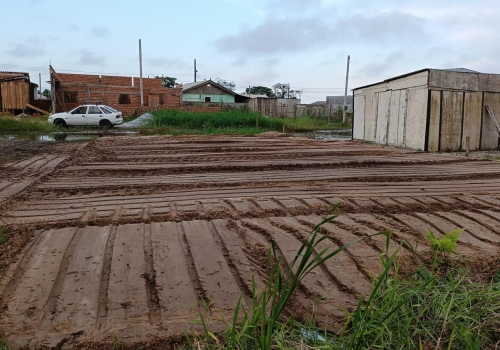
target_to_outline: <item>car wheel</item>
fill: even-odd
[[[58,119],[54,120],[53,124],[57,126],[58,127],[67,127],[66,122],[62,119]]]
[[[108,120],[101,120],[99,124],[99,125],[101,128],[106,130],[111,128],[112,126],[111,122]]]

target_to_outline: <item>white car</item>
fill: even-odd
[[[122,113],[106,105],[82,105],[68,112],[57,113],[50,116],[49,115],[48,122],[62,127],[69,126],[99,126],[106,129],[111,128],[115,125],[118,125],[123,123]]]

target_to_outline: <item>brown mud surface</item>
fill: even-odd
[[[139,136],[105,137],[83,144],[55,144],[29,153],[32,146],[19,144],[0,162],[0,226],[10,229],[10,238],[0,248],[0,330],[13,348],[111,348],[115,341],[130,347],[171,348],[183,341],[185,332],[201,330],[193,321],[201,314],[211,317],[214,331],[223,330],[223,323],[216,321],[220,314],[230,318],[240,296],[245,304],[251,302],[252,274],[260,289],[267,281],[265,262],[271,239],[276,242],[282,262],[290,262],[310,231],[335,204],[341,203],[336,220],[324,226],[321,233],[329,236],[318,249],[334,248],[388,228],[393,230],[392,252],[401,245],[405,272],[429,259],[430,253],[423,235],[430,229],[438,236],[458,227],[467,228],[460,237],[458,252],[463,259],[474,259],[473,268],[479,280],[491,275],[499,265],[500,235],[500,163],[481,159],[472,160],[454,155],[421,153],[354,142],[325,142],[275,135],[258,135],[253,137],[221,136]],[[381,271],[380,258],[385,243],[381,237],[362,240],[311,273],[300,286],[287,313],[307,320],[315,307],[319,324],[332,330],[338,329],[345,311],[353,311],[360,296],[370,293],[371,278]],[[204,301],[211,304],[210,310],[205,310]]]

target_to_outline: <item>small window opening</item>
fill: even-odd
[[[77,103],[78,101],[78,92],[76,91],[65,91],[64,94],[64,102],[67,103]]]
[[[211,101],[211,97],[205,97],[205,102],[206,102],[210,103]]]
[[[131,103],[130,99],[130,95],[128,94],[120,94],[119,97],[119,104],[129,104]]]

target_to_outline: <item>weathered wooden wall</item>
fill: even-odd
[[[466,147],[466,137],[469,136],[470,138],[470,150],[477,150],[480,148],[481,130],[481,124],[483,105],[482,100],[484,95],[480,92],[466,92],[464,98],[464,112],[462,138],[461,147],[464,151]]]
[[[387,91],[385,92],[380,92],[378,95],[377,118],[375,129],[375,142],[381,144],[387,144],[387,138],[389,122],[390,111],[391,95],[391,91]]]
[[[435,152],[439,151],[440,135],[441,109],[441,91],[431,91],[430,104],[429,126],[428,127],[429,131],[428,136],[428,152]]]
[[[269,116],[277,116],[278,114],[278,99],[272,98],[254,98],[249,101],[249,108],[251,111],[255,111],[259,112],[264,115]]]
[[[442,94],[441,121],[440,144],[440,151],[459,151],[461,146],[462,128],[463,130],[462,124],[464,93],[460,92],[443,91]]]
[[[366,97],[363,95],[354,96],[354,113],[355,117],[353,121],[353,139],[357,139],[362,140],[364,139],[365,131],[365,101]]]
[[[484,93],[482,120],[481,150],[495,149],[499,147],[499,135],[497,130],[490,116],[485,109],[485,106],[490,106],[494,113],[498,122],[500,123],[500,93]]]
[[[27,104],[30,102],[29,87],[29,83],[23,80],[15,80],[11,81],[5,82],[0,83],[1,98],[2,104],[1,108],[4,110],[20,110],[25,109]]]
[[[390,116],[389,114],[389,119],[392,123],[389,123],[387,138],[387,144],[394,146],[398,146],[398,138],[399,124],[401,121],[399,118],[400,106],[401,90],[391,91],[391,97],[389,110]]]
[[[428,72],[424,71],[414,75],[355,90],[354,97],[354,125],[353,138],[371,141],[378,143],[423,150],[425,145],[426,118],[427,112],[427,91]]]
[[[500,93],[465,92],[463,91],[450,91],[446,90],[442,91],[432,90],[431,97],[427,150],[431,152],[442,151],[456,151],[465,150],[466,144],[466,138],[470,136],[470,150],[481,150],[496,149],[499,144],[499,135],[484,107],[488,105],[500,115]]]
[[[202,85],[189,90],[184,93],[191,94],[212,95],[227,95],[230,94],[226,91],[215,86],[211,84],[208,87],[208,83],[207,85]]]
[[[461,91],[484,92],[500,92],[500,74],[465,73],[436,70],[430,70],[429,81],[429,87],[434,90],[450,90]]]

